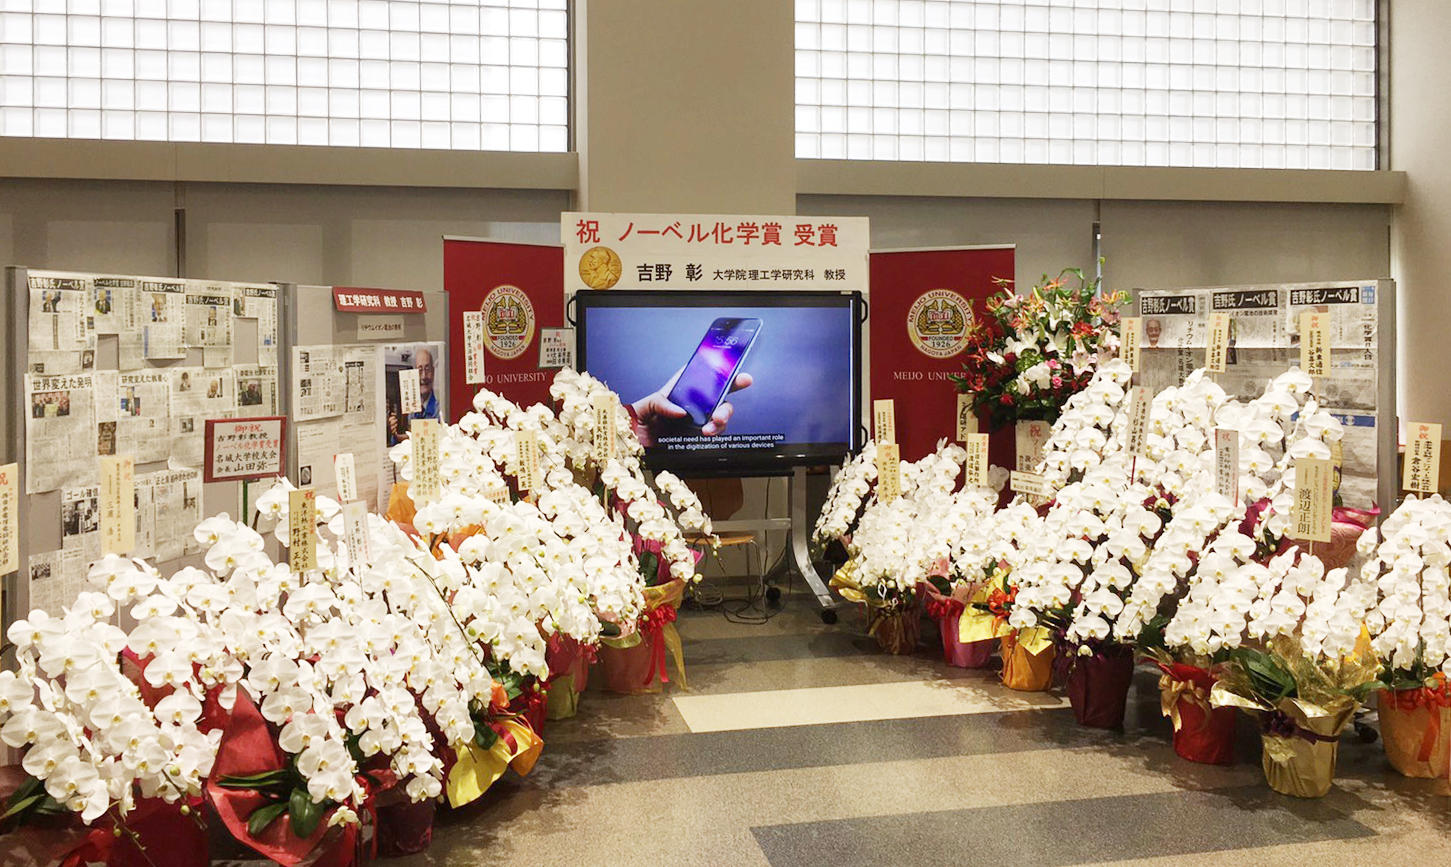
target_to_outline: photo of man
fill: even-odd
[[[412,421],[424,419],[447,421],[443,411],[444,396],[439,367],[443,346],[438,343],[384,346],[385,376],[385,442],[390,447],[407,438]],[[411,368],[418,373],[420,410],[410,413],[403,413],[398,377],[399,372]]]
[[[1147,347],[1152,348],[1157,348],[1162,335],[1163,326],[1161,321],[1156,318],[1151,318],[1144,321],[1143,331]]]

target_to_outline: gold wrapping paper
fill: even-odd
[[[556,676],[549,686],[546,710],[546,720],[558,720],[572,718],[577,715],[580,696],[574,685],[574,677],[572,673]]]
[[[1331,789],[1338,750],[1338,740],[1308,739],[1297,734],[1285,736],[1265,731],[1262,737],[1262,766],[1268,783],[1272,789],[1283,794],[1304,798],[1322,798]],[[1290,698],[1282,699],[1273,706],[1229,692],[1221,681],[1211,691],[1211,704],[1217,707],[1234,705],[1262,715],[1279,711],[1295,728],[1325,738],[1337,738],[1350,723],[1359,704],[1349,696],[1336,696],[1321,704]]]
[[[869,606],[869,625],[868,632],[877,642],[880,648],[888,653],[900,655],[914,653],[920,636],[920,614],[915,607],[910,606],[903,610],[888,612],[880,607]]]
[[[991,588],[991,584],[984,584],[971,595],[959,620],[959,641],[964,644],[1004,637],[1012,631],[1006,620],[998,617],[989,611],[974,606],[987,604]]]
[[[1022,691],[1042,691],[1048,689],[1051,683],[1053,662],[1056,651],[1045,630],[1035,628],[1006,633],[1002,638],[1002,656],[1003,662],[1002,681],[1005,686]]]

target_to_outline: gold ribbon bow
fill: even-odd
[[[1164,716],[1170,718],[1175,732],[1181,731],[1182,725],[1179,703],[1182,700],[1199,708],[1202,712],[1200,730],[1208,727],[1212,710],[1209,701],[1208,691],[1189,680],[1180,680],[1165,672],[1159,679],[1159,688],[1161,692],[1161,711]]]

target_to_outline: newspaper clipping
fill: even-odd
[[[26,493],[36,493],[95,483],[98,479],[96,448],[93,378],[89,373],[63,376],[25,376],[29,411],[26,415]]]
[[[201,467],[204,456],[204,436],[205,420],[211,418],[228,418],[234,415],[237,400],[234,391],[236,380],[231,371],[196,367],[180,367],[169,369],[171,402],[170,416],[171,438],[171,456],[177,463],[190,467]]]

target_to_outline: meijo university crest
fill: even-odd
[[[947,358],[958,354],[965,348],[973,316],[970,304],[963,296],[951,290],[932,289],[919,296],[909,308],[907,319],[907,332],[914,346],[925,355],[936,358]]]
[[[499,285],[487,294],[480,308],[484,318],[484,342],[489,352],[499,359],[512,359],[521,355],[531,342],[535,328],[535,315],[531,302],[524,292],[512,285]]]

